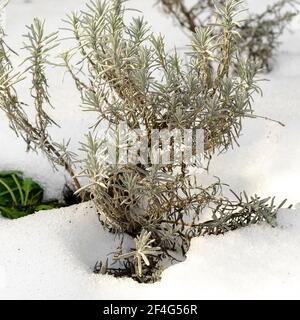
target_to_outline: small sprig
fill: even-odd
[[[36,18],[30,26],[27,26],[28,32],[24,37],[28,40],[24,44],[24,48],[30,54],[24,61],[24,63],[29,62],[29,65],[25,72],[30,71],[32,78],[32,82],[31,95],[34,99],[34,103],[36,112],[36,126],[41,135],[41,138],[46,140],[48,138],[47,127],[52,124],[56,124],[54,120],[46,113],[44,106],[44,102],[51,106],[50,98],[48,90],[48,85],[45,70],[46,66],[51,63],[48,61],[50,52],[59,45],[57,41],[58,36],[57,32],[46,35],[44,31],[44,24],[46,23]]]
[[[151,232],[147,232],[146,230],[142,230],[142,232],[134,239],[135,243],[135,249],[131,252],[123,254],[114,259],[119,260],[132,260],[135,268],[135,272],[137,277],[142,277],[143,273],[143,265],[150,267],[150,263],[151,257],[155,257],[161,253],[161,248],[157,247],[153,247],[152,245],[155,241],[155,239],[151,239]]]

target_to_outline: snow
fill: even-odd
[[[246,228],[220,236],[212,236],[194,239],[186,260],[165,270],[161,281],[154,284],[139,284],[130,279],[117,279],[110,276],[93,274],[93,266],[97,260],[105,259],[107,254],[115,249],[117,242],[114,235],[104,231],[98,222],[95,210],[91,202],[76,206],[44,212],[13,221],[0,220],[0,292],[0,299],[166,299],[266,299],[270,298],[283,299],[299,299],[300,269],[300,211],[282,210],[279,216],[279,225],[276,229],[264,224]]]
[[[111,277],[95,275],[92,271],[95,262],[114,250],[116,242],[113,235],[103,232],[94,209],[88,204],[44,212],[14,221],[0,218],[0,298],[30,299],[37,298],[45,299],[56,298],[92,299],[189,298],[199,299],[204,298],[300,298],[300,250],[300,198],[298,185],[300,174],[299,120],[300,114],[299,102],[300,96],[300,17],[291,26],[291,31],[282,36],[282,42],[273,71],[264,77],[271,80],[262,84],[263,98],[257,97],[254,106],[257,114],[280,120],[285,123],[285,127],[262,120],[246,120],[239,147],[212,160],[210,174],[218,176],[236,191],[246,190],[248,194],[257,193],[263,196],[275,195],[280,200],[286,198],[295,205],[296,210],[282,210],[279,217],[280,227],[273,229],[266,225],[254,226],[221,236],[195,239],[185,262],[171,267],[164,272],[162,281],[152,285],[141,285],[129,279],[115,279]],[[0,156],[0,170],[17,169],[39,181],[45,187],[47,198],[60,197],[63,185],[68,178],[64,171],[54,172],[43,155],[25,152],[25,144],[9,130],[5,118],[1,113],[0,122],[1,151]],[[53,103],[57,108],[52,114],[62,127],[51,130],[57,140],[72,138],[72,147],[75,152],[79,142],[93,121],[93,115],[80,112],[80,99],[70,78],[62,70],[54,69],[48,73]],[[6,29],[9,45],[15,49],[21,48],[25,24],[29,24],[34,16],[45,17],[49,32],[60,26],[65,13],[82,7],[84,0],[11,0],[6,15]],[[129,5],[141,10],[147,20],[153,23],[153,31],[165,34],[168,48],[172,49],[175,45],[182,50],[188,39],[173,23],[154,7],[155,0],[129,0]],[[260,10],[273,0],[250,0],[251,10]],[[28,81],[18,87],[22,96],[28,102]],[[14,57],[17,64],[20,58]]]
[[[4,267],[0,266],[0,290],[3,290],[6,284],[5,280],[6,278],[5,270]]]

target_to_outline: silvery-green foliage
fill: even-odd
[[[50,117],[47,111],[47,107],[52,107],[48,90],[48,86],[46,72],[46,68],[50,63],[49,59],[51,52],[58,44],[57,37],[57,33],[46,34],[44,28],[44,23],[36,18],[30,26],[27,26],[27,32],[25,35],[24,50],[26,50],[26,57],[23,63],[24,70],[17,72],[10,60],[10,54],[16,54],[7,45],[5,41],[5,32],[1,27],[0,32],[0,108],[6,115],[9,121],[9,124],[13,131],[25,141],[27,145],[27,150],[38,151],[42,151],[46,156],[54,167],[57,165],[63,166],[73,179],[74,184],[76,188],[80,188],[79,182],[75,176],[73,164],[74,154],[68,150],[68,143],[59,143],[53,140],[49,135],[48,128],[53,125],[57,125],[55,121]],[[27,76],[31,77],[32,86],[29,90],[33,101],[33,107],[35,111],[35,116],[33,122],[28,116],[25,107],[29,104],[19,100],[15,84],[21,81]]]
[[[270,71],[272,66],[272,62],[277,49],[280,43],[279,38],[290,23],[299,12],[299,0],[277,0],[274,4],[268,5],[266,9],[260,14],[247,13],[247,18],[242,21],[239,26],[240,40],[237,45],[243,55],[254,62],[258,68]],[[199,28],[213,22],[215,14],[215,6],[219,7],[224,5],[227,0],[198,0],[194,3],[190,4],[185,0],[158,0],[158,2],[166,13],[172,16],[179,25],[183,28],[194,33]]]
[[[116,259],[119,260],[125,259],[130,261],[132,258],[135,268],[135,272],[134,276],[141,278],[143,275],[143,266],[149,267],[150,263],[149,259],[156,256],[160,253],[161,249],[152,245],[156,241],[153,239],[151,239],[151,232],[145,231],[147,230],[142,230],[140,234],[135,239],[135,249],[128,253],[122,254],[117,256]]]
[[[259,14],[251,14],[248,19],[245,20],[241,26],[241,32],[242,38],[240,50],[248,56],[257,64],[259,68],[265,69],[269,72],[272,68],[272,63],[277,50],[280,44],[280,37],[284,32],[288,26],[298,14],[300,2],[297,0],[278,0],[273,5],[269,5],[266,10]]]
[[[184,63],[177,53],[166,52],[163,37],[154,35],[145,21],[141,18],[134,18],[128,26],[123,22],[125,11],[121,1],[113,1],[111,5],[107,2],[91,2],[86,9],[79,14],[73,13],[67,21],[77,42],[77,47],[63,55],[65,61],[82,92],[84,109],[98,114],[97,125],[105,120],[112,124],[117,124],[124,120],[130,129],[143,128],[147,129],[200,128],[205,130],[205,148],[208,153],[232,147],[240,134],[242,117],[252,116],[252,95],[256,92],[260,92],[252,64],[242,60],[236,48],[239,37],[236,18],[239,3],[231,1],[217,11],[217,20],[215,26],[200,29],[193,35],[187,58],[189,63]],[[75,60],[78,69],[87,71],[87,80],[76,76],[71,64],[72,57],[76,59],[79,50],[82,55],[81,61],[82,67],[78,67],[78,60]],[[238,66],[236,75],[231,72],[234,63]],[[208,62],[212,63],[217,67],[209,67]]]
[[[106,123],[112,136],[118,137],[117,126],[124,121],[131,130],[144,129],[149,138],[153,129],[203,129],[205,134],[204,148],[207,158],[217,151],[224,151],[236,144],[242,128],[242,120],[246,117],[255,117],[252,108],[253,95],[260,92],[256,77],[256,69],[251,62],[243,60],[238,50],[239,32],[238,14],[240,2],[230,0],[216,10],[217,19],[214,25],[197,29],[193,35],[185,60],[175,52],[166,51],[163,37],[153,34],[148,24],[141,18],[134,18],[127,25],[124,18],[127,12],[122,1],[115,0],[111,2],[92,1],[79,13],[72,13],[65,22],[77,45],[61,56],[82,95],[82,107],[98,116],[94,126],[96,132],[99,125]],[[256,206],[266,206],[270,216],[276,215],[277,207],[267,205],[268,199],[249,203],[242,199],[229,207],[229,200],[221,196],[221,185],[219,181],[209,186],[194,184],[188,166],[183,162],[179,171],[175,164],[167,165],[156,165],[150,161],[146,164],[117,163],[112,165],[105,161],[109,155],[106,142],[91,133],[81,147],[86,156],[82,163],[82,174],[89,178],[90,184],[86,187],[98,209],[102,223],[112,231],[132,235],[135,239],[135,246],[130,253],[123,253],[122,247],[114,259],[124,266],[120,268],[105,267],[106,272],[120,276],[128,275],[141,282],[159,280],[160,262],[166,259],[174,260],[178,253],[185,255],[192,237],[206,232],[216,234],[232,229],[232,219],[240,226],[266,220],[265,210],[255,210]],[[201,223],[201,212],[210,206],[214,213],[212,222]],[[100,263],[95,270],[102,273],[104,264]],[[117,150],[121,153],[122,147],[115,138]],[[246,202],[252,210],[245,210]],[[236,221],[235,216],[243,217]]]

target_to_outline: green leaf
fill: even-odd
[[[26,212],[12,208],[2,207],[1,205],[0,210],[1,214],[6,218],[13,219],[17,219],[23,217],[27,215]]]
[[[42,187],[37,183],[30,178],[23,178],[22,173],[15,171],[9,171],[7,172],[0,172],[0,213],[5,217],[11,219],[17,219],[41,210],[49,210],[59,206],[57,201],[43,203],[43,197],[44,191]]]

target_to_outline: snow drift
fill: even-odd
[[[300,249],[300,210],[281,210],[278,218],[279,226],[275,229],[266,224],[252,226],[220,236],[210,236],[193,239],[186,261],[172,266],[164,271],[161,282],[153,284],[140,284],[128,278],[117,279],[111,276],[93,274],[94,263],[100,259],[105,259],[107,254],[113,251],[118,243],[114,235],[104,231],[99,223],[94,206],[88,202],[77,206],[42,212],[15,221],[0,219],[0,299],[204,299],[300,299]]]

